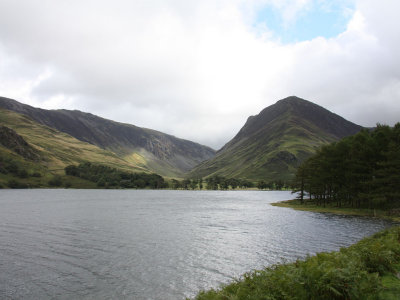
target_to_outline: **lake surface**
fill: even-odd
[[[0,299],[182,299],[193,296],[200,290],[218,286],[235,278],[248,271],[284,261],[291,261],[317,252],[337,250],[390,225],[388,222],[366,218],[349,217],[298,211],[271,206],[270,203],[293,198],[289,192],[241,191],[177,191],[93,190],[1,190],[0,195]]]

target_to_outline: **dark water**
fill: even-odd
[[[101,190],[4,190],[0,192],[0,299],[181,299],[195,295],[201,289],[207,289],[229,281],[247,271],[283,261],[290,261],[317,252],[335,250],[348,245],[389,225],[382,221],[365,218],[346,217],[297,211],[270,206],[269,203],[292,198],[289,192],[156,191]]]

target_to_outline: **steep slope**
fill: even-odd
[[[92,114],[79,111],[61,110],[47,110],[36,108],[23,104],[11,99],[0,97],[0,107],[20,113],[28,116],[39,123],[66,133],[80,140],[97,146],[103,149],[109,150],[126,160],[135,164],[139,163],[151,170],[165,176],[180,176],[201,162],[214,156],[216,151],[208,147],[156,131],[138,127],[133,125],[120,123],[105,119]]]
[[[218,151],[215,157],[202,163],[189,172],[187,176],[195,178],[216,175],[228,177],[244,178],[254,180],[275,180],[279,179],[288,180],[292,177],[298,164],[314,153],[316,149],[322,145],[338,140],[346,136],[357,133],[361,127],[346,120],[311,102],[293,96],[283,99],[261,111],[258,115],[249,117],[246,123],[234,138]]]
[[[0,125],[0,145],[6,148],[28,160],[35,161],[40,161],[40,156],[37,150],[27,143],[23,137],[18,134],[12,129],[6,126]]]
[[[83,162],[88,161],[135,172],[149,171],[143,166],[130,163],[122,159],[112,152],[102,149],[94,145],[80,141],[70,135],[40,124],[25,115],[19,114],[9,110],[0,109],[0,118],[4,134],[2,134],[1,142],[2,146],[18,154],[26,159],[32,158],[42,166],[52,172],[63,174],[66,166],[72,164],[77,164]]]

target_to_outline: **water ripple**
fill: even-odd
[[[269,203],[291,198],[289,192],[142,191],[82,190],[33,190],[19,191],[5,190],[0,193],[0,299],[7,299],[167,299],[182,299],[195,295],[199,290],[214,287],[232,280],[247,271],[282,262],[295,260],[317,252],[337,250],[381,229],[391,224],[379,220],[303,212],[270,206]]]

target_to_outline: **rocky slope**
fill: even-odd
[[[299,164],[314,153],[318,147],[356,133],[360,130],[361,126],[354,124],[335,114],[309,101],[294,96],[283,99],[261,111],[258,115],[249,117],[246,123],[234,138],[218,151],[215,157],[202,163],[186,175],[191,178],[205,177],[215,175],[229,177],[244,178],[254,180],[290,180]]]
[[[0,145],[12,151],[26,159],[34,161],[39,161],[40,159],[39,151],[38,151],[26,142],[24,138],[18,134],[12,129],[6,126],[0,125]]]
[[[81,141],[89,143],[113,152],[125,160],[165,176],[180,176],[201,162],[215,156],[215,151],[208,147],[153,130],[138,127],[133,125],[115,122],[92,114],[74,110],[48,110],[37,108],[23,104],[11,99],[0,97],[0,107],[9,110],[28,116],[40,124],[53,128],[70,135]]]

